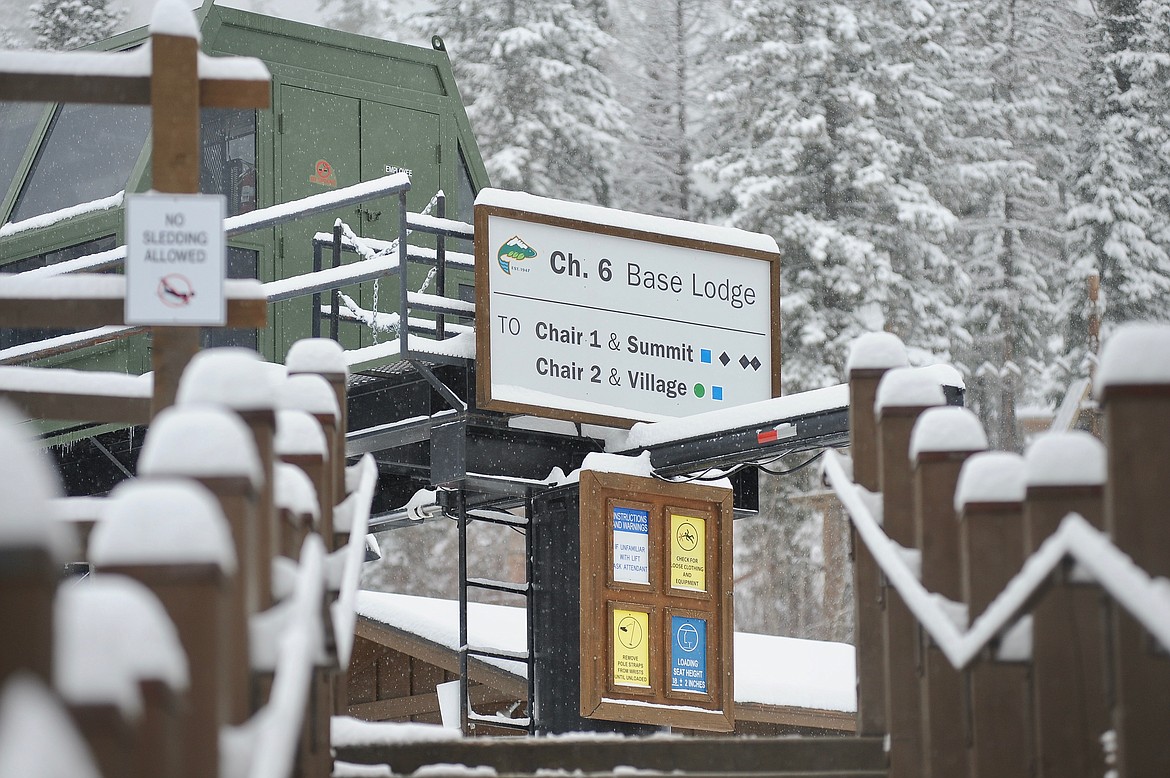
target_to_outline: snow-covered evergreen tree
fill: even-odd
[[[781,248],[784,375],[787,392],[839,382],[848,344],[865,330],[894,329],[913,347],[935,353],[945,348],[955,318],[939,277],[950,275],[949,260],[940,248],[953,218],[930,190],[931,133],[938,123],[939,96],[930,94],[928,75],[919,73],[906,42],[928,37],[932,16],[916,7],[913,18],[900,3],[826,3],[809,0],[737,0],[732,9],[733,26],[722,43],[728,50],[722,88],[712,94],[715,149],[699,167],[721,186],[711,214],[739,227],[774,234]]]
[[[955,350],[961,366],[968,374],[968,403],[982,417],[994,444],[1006,450],[1018,449],[1016,407],[1021,398],[1037,399],[1045,388],[1041,369],[1052,360],[1051,344],[1059,317],[1052,288],[1064,275],[1061,186],[1068,169],[1071,150],[1067,74],[1074,71],[1079,51],[1075,15],[1060,2],[1008,0],[979,0],[958,3],[963,29],[951,52],[963,66],[954,72],[955,119],[961,142],[957,145],[950,203],[961,220],[952,251],[961,259],[969,285],[965,301],[965,324],[972,338]]]
[[[611,202],[611,168],[618,141],[626,131],[627,111],[616,101],[614,84],[601,68],[602,59],[615,41],[602,27],[607,5],[600,0],[439,0],[435,11],[414,21],[419,30],[444,37],[493,186],[606,205]]]
[[[684,219],[692,217],[692,183],[696,138],[691,119],[702,97],[699,55],[705,35],[711,35],[712,5],[708,0],[640,0],[627,5],[617,33],[621,42],[614,70],[623,105],[634,107],[630,119],[631,130],[619,153],[619,173],[614,177],[615,205],[633,210]]]
[[[1170,316],[1165,303],[1170,297],[1170,198],[1167,181],[1170,176],[1170,89],[1170,59],[1166,37],[1170,32],[1170,10],[1164,0],[1102,0],[1093,23],[1091,55],[1086,60],[1083,121],[1091,128],[1086,134],[1073,191],[1074,203],[1067,214],[1072,232],[1073,279],[1079,281],[1095,270],[1100,275],[1106,325],[1137,319],[1165,320]],[[1068,345],[1073,361],[1085,342],[1083,306],[1071,306]]]
[[[56,50],[74,49],[109,37],[124,14],[124,9],[110,4],[107,0],[38,0],[29,7],[32,18],[31,29],[36,34],[36,48]]]

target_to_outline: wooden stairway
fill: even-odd
[[[597,776],[629,775],[635,770],[682,774],[699,778],[710,776],[733,776],[740,778],[886,778],[887,761],[881,738],[859,737],[793,738],[684,738],[680,737],[616,738],[582,736],[549,738],[510,738],[336,747],[336,758],[344,762],[366,764],[388,764],[396,774],[407,775],[424,766],[429,778],[444,775],[437,765],[452,765],[451,775],[467,776],[466,768],[491,767],[498,776],[530,776],[551,771]]]

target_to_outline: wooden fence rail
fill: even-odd
[[[894,336],[880,332],[858,340],[850,361],[852,463],[834,451],[827,455],[823,474],[849,513],[854,532],[860,734],[888,734],[891,777],[1012,776],[1144,778],[1170,775],[1170,555],[1170,479],[1170,326],[1132,325],[1120,329],[1105,347],[1096,392],[1104,407],[1105,445],[1083,432],[1051,433],[1031,445],[1024,456],[986,450],[986,439],[973,415],[960,408],[942,408],[942,391],[926,372],[906,367],[905,352]]]

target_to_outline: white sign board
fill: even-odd
[[[486,189],[476,200],[477,360],[480,407],[584,421],[624,424],[684,416],[767,399],[779,395],[778,254],[774,240],[766,236]]]
[[[224,325],[226,320],[224,292],[225,262],[225,198],[221,195],[140,194],[128,196],[126,211],[126,323],[137,325]]]
[[[613,554],[613,581],[618,582],[649,584],[649,512],[645,510],[614,506],[612,512]]]

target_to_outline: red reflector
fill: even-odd
[[[778,432],[774,429],[757,433],[757,440],[758,444],[764,444],[776,441],[778,438]]]

